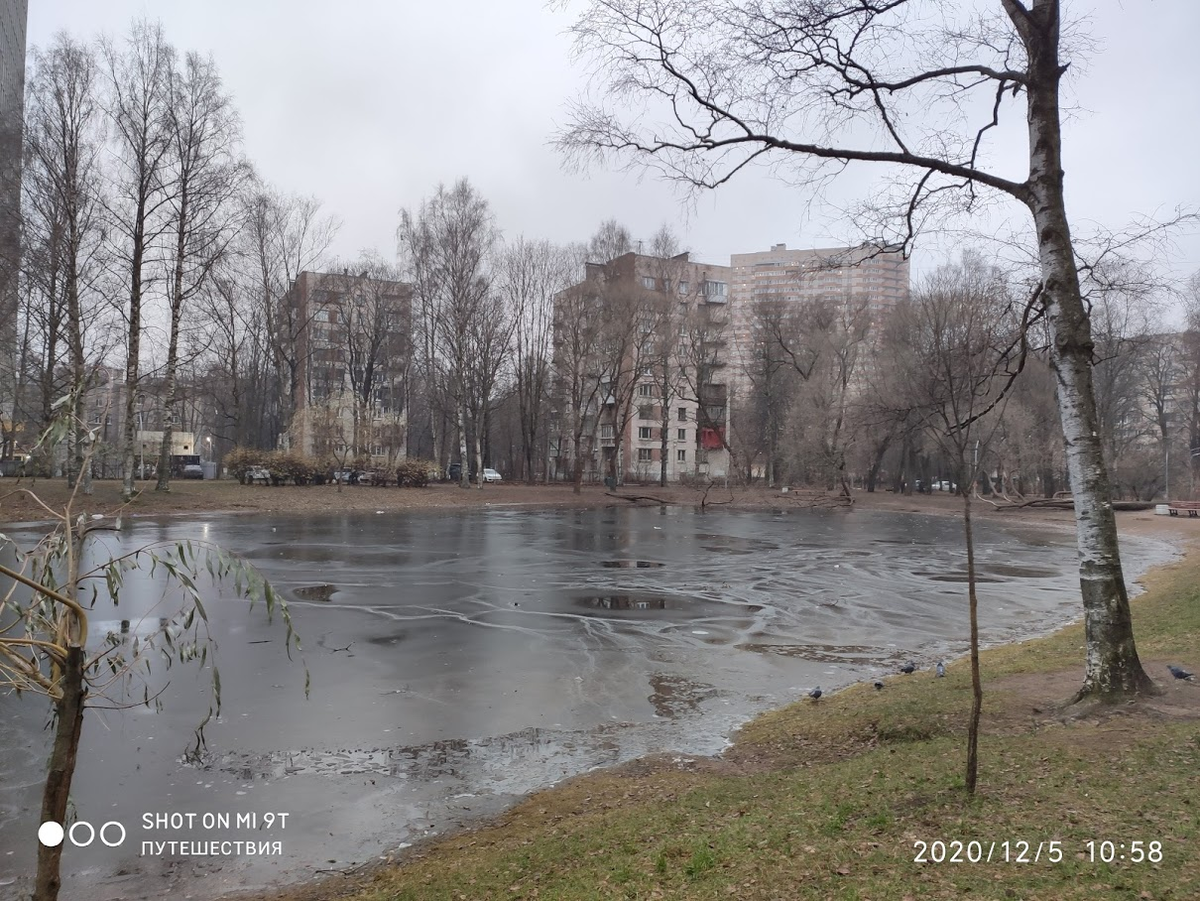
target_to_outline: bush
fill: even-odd
[[[252,448],[236,447],[224,457],[224,464],[228,471],[240,482],[245,484],[247,472],[252,469],[258,467],[269,468],[268,460],[271,456],[271,452]]]
[[[436,471],[436,465],[430,461],[419,459],[407,459],[398,464],[396,474],[398,487],[425,487],[429,484],[431,471]]]
[[[319,469],[316,461],[293,451],[275,451],[270,454],[266,464],[271,473],[273,485],[281,485],[290,482],[296,485],[304,485],[312,482]]]

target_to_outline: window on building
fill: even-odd
[[[685,422],[688,420],[688,413],[687,408],[682,407],[677,409],[677,417],[678,421]]]
[[[642,405],[638,407],[638,417],[641,419],[653,419],[654,417],[653,413],[654,407],[650,405]]]
[[[614,428],[612,424],[602,424],[600,428],[600,434],[602,439],[611,439],[614,435]]]
[[[677,462],[681,463],[685,463],[687,458],[687,453],[686,449],[679,449],[677,452]]]
[[[638,396],[643,397],[652,397],[654,393],[654,386],[651,384],[639,384],[637,390]]]
[[[656,286],[656,278],[649,276],[642,276],[641,281],[643,288],[650,290],[655,290]]]
[[[689,294],[690,286],[688,281],[679,281],[677,288],[678,294],[684,295]]]
[[[644,440],[650,440],[652,437],[652,431],[651,427],[639,427],[638,434],[639,439]]]
[[[638,462],[652,462],[653,458],[653,449],[649,448],[638,448]]]
[[[719,281],[711,280],[706,279],[702,284],[702,294],[706,297],[712,298],[723,297],[727,295],[727,283]]]
[[[677,429],[677,439],[681,441],[686,441],[687,431],[686,429]]]

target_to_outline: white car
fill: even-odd
[[[498,482],[502,481],[502,476],[495,469],[489,468],[483,468],[483,478],[485,482]]]

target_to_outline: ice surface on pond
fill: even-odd
[[[312,698],[305,700],[303,669],[284,654],[283,631],[227,592],[206,603],[218,648],[223,690],[223,715],[207,729],[208,751],[197,763],[181,759],[207,706],[207,676],[176,665],[159,715],[145,708],[89,714],[73,799],[79,819],[136,824],[147,810],[289,812],[283,858],[186,860],[138,857],[139,840],[189,837],[140,834],[121,849],[67,849],[65,899],[158,898],[177,890],[199,898],[282,878],[304,878],[316,866],[345,867],[503,806],[520,795],[578,773],[652,752],[717,753],[735,727],[763,709],[794,700],[819,683],[826,690],[897,669],[907,659],[926,667],[964,650],[967,627],[961,524],[955,519],[850,511],[805,511],[783,515],[665,509],[550,512],[514,511],[297,517],[209,517],[202,521],[138,521],[131,532],[105,538],[113,551],[154,540],[207,537],[256,564],[289,601],[311,675]],[[986,520],[977,524],[981,632],[992,644],[1044,631],[1080,613],[1072,531],[1004,528]],[[0,891],[2,900],[27,893],[47,739],[43,702],[0,697],[0,849],[0,874],[23,877]],[[160,627],[156,585],[130,575],[119,609],[95,610],[92,641],[112,632],[135,636]],[[1163,545],[1124,540],[1127,573],[1135,574],[1170,555]]]

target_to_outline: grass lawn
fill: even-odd
[[[1200,557],[1154,573],[1133,609],[1139,652],[1163,692],[1156,697],[1113,707],[1063,708],[1082,676],[1082,629],[1074,626],[1044,639],[984,652],[985,697],[979,794],[969,799],[962,788],[970,681],[966,661],[956,662],[940,681],[928,672],[890,678],[882,692],[863,684],[814,703],[808,700],[762,717],[743,729],[735,746],[719,760],[663,756],[582,777],[534,796],[492,824],[410,850],[398,865],[292,889],[274,899],[353,898],[362,901],[393,899],[874,899],[1200,899],[1200,685],[1172,680],[1164,663],[1200,668]],[[935,841],[963,843],[960,862],[941,861]],[[924,842],[926,863],[914,862]]]

